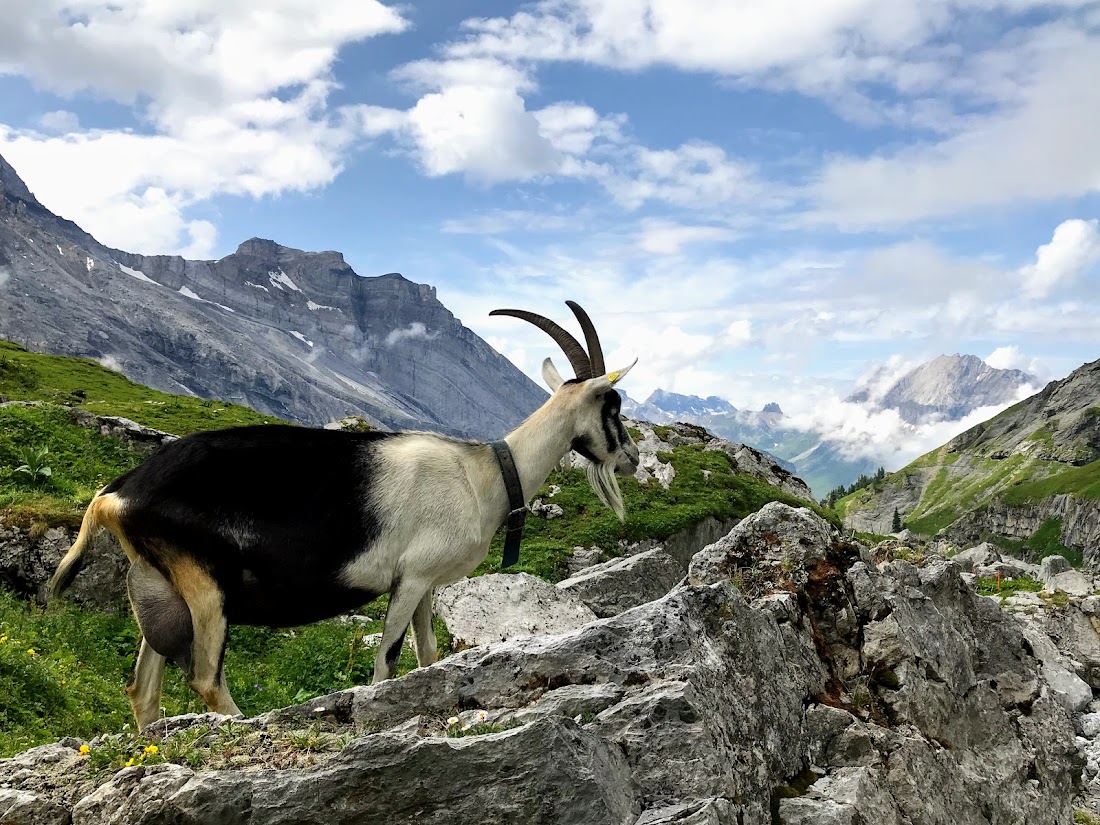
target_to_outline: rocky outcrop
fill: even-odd
[[[946,533],[952,541],[964,544],[989,533],[1015,539],[1028,539],[1049,519],[1059,519],[1061,523],[1060,542],[1067,547],[1081,550],[1087,567],[1092,570],[1100,570],[1100,500],[1082,498],[1069,494],[1058,494],[1028,505],[1011,505],[996,499],[987,505],[960,518]]]
[[[640,456],[640,464],[636,476],[643,484],[655,480],[667,489],[675,477],[675,471],[671,464],[661,459],[660,454],[671,452],[674,447],[693,444],[704,445],[704,449],[720,451],[728,456],[735,471],[753,476],[799,499],[814,501],[813,495],[805,482],[781,466],[774,458],[751,447],[718,438],[699,426],[680,423],[657,427],[647,422],[630,419],[627,424],[641,432],[642,438],[637,440]]]
[[[0,262],[8,277],[0,280],[0,335],[36,351],[91,357],[118,369],[131,379],[162,390],[236,402],[282,418],[318,425],[348,414],[360,414],[371,424],[494,438],[505,433],[546,400],[544,392],[456,318],[438,301],[434,287],[414,283],[395,273],[374,277],[359,277],[337,252],[306,252],[256,238],[243,242],[234,253],[215,261],[191,261],[175,256],[144,256],[106,248],[70,222],[53,215],[32,196],[13,169],[0,159]]]
[[[22,597],[44,603],[46,599],[46,585],[76,537],[77,529],[32,524],[28,527],[13,525],[0,525],[0,586]],[[125,601],[125,582],[129,566],[125,554],[107,534],[101,534],[87,552],[81,574],[64,594],[67,600],[102,608],[116,607]]]
[[[447,627],[458,650],[478,645],[536,635],[564,633],[582,626],[595,619],[595,615],[580,598],[527,573],[491,574],[464,579],[439,589],[435,599],[436,613]]]
[[[535,636],[473,648],[395,680],[345,691],[233,725],[237,756],[227,762],[222,752],[197,769],[220,730],[209,716],[159,723],[146,733],[162,737],[161,754],[185,742],[195,758],[93,775],[73,740],[0,762],[0,784],[19,805],[72,812],[72,823],[173,823],[383,822],[702,823],[753,825],[820,822],[1066,823],[1083,766],[1070,716],[1055,695],[1023,634],[993,599],[975,596],[954,564],[936,559],[923,569],[897,560],[877,564],[870,551],[848,542],[809,511],[771,503],[695,557],[688,583],[655,600],[560,635]],[[332,736],[335,745],[310,761],[286,752],[296,730]]]
[[[582,601],[599,617],[615,616],[629,609],[664,596],[683,578],[684,569],[677,560],[662,549],[654,549],[592,566],[579,574],[557,583],[558,589]]]

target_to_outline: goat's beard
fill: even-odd
[[[625,511],[622,495],[617,480],[614,462],[605,462],[597,463],[589,462],[586,470],[589,481],[596,495],[621,521],[625,521]]]

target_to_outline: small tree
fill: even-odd
[[[896,507],[893,514],[893,518],[891,532],[894,533],[900,532],[903,528],[901,516],[899,511]]]

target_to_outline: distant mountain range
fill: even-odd
[[[682,421],[699,425],[724,438],[743,443],[775,456],[780,464],[806,481],[819,499],[836,487],[849,484],[861,475],[871,475],[883,463],[874,457],[852,458],[849,446],[828,433],[794,428],[778,403],[768,403],[761,411],[739,410],[725,400],[715,396],[704,398],[657,389],[643,403],[627,399],[623,406],[628,415],[658,423]],[[873,410],[892,409],[914,427],[934,422],[959,420],[978,408],[1006,403],[1015,399],[1023,386],[1039,384],[1036,378],[1022,371],[993,368],[974,355],[942,355],[915,368],[893,382],[876,381],[873,375],[867,385],[850,394],[846,400]],[[877,394],[867,387],[878,385]]]
[[[875,484],[841,500],[836,506],[848,526],[873,533],[889,533],[895,511],[912,530],[928,535],[940,533],[965,545],[992,536],[1022,543],[1024,551],[1042,552],[1058,548],[1059,544],[1082,553],[1083,561],[1094,570],[1100,568],[1100,359],[1080,367],[1064,379],[1050,383],[1039,392],[970,429]]]
[[[255,237],[241,244],[235,253],[215,261],[190,261],[177,256],[143,256],[105,247],[75,224],[53,214],[37,200],[11,166],[0,157],[0,335],[36,351],[91,357],[136,381],[166,391],[237,402],[286,419],[317,424],[353,413],[390,428],[418,428],[485,438],[500,436],[541,404],[547,394],[455,317],[438,301],[433,287],[412,282],[397,274],[360,278],[337,252],[305,252]]]

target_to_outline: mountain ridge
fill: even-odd
[[[546,400],[546,393],[451,314],[437,298],[435,289],[392,273],[372,278],[358,276],[338,251],[305,252],[262,238],[247,239],[232,253],[217,260],[195,261],[172,255],[142,255],[105,247],[83,230],[41,205],[9,164],[0,157],[0,264],[8,271],[3,290],[21,297],[0,319],[0,335],[39,351],[90,357],[117,368],[133,380],[166,391],[234,401],[278,417],[315,425],[353,413],[379,426],[397,429],[430,429],[454,435],[488,438],[503,435]]]

